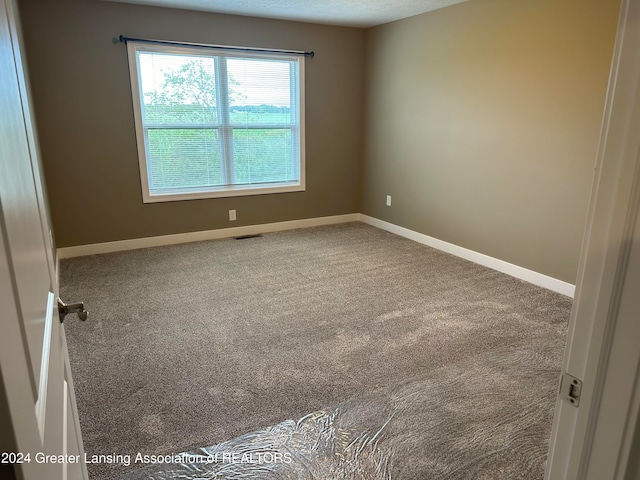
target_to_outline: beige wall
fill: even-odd
[[[359,212],[362,145],[364,50],[364,30],[129,5],[91,0],[22,0],[20,4],[37,121],[57,247],[322,216]],[[315,58],[306,60],[306,156],[307,188],[306,192],[151,204],[142,204],[127,60],[125,45],[112,43],[112,38],[121,35],[194,42],[315,51]],[[237,209],[238,221],[228,222],[228,209]]]
[[[60,247],[116,240],[357,212],[364,213],[574,284],[600,125],[619,5],[618,0],[474,0],[368,30],[364,30],[137,6],[93,0],[21,0],[28,61],[56,240]],[[317,56],[306,63],[307,192],[149,204],[142,204],[125,46],[110,41],[119,34],[196,42],[314,50]],[[228,222],[228,209],[238,211],[238,222]],[[385,195],[393,195],[392,207],[385,207]]]
[[[457,5],[369,30],[367,35],[365,151],[362,212],[367,214],[574,284],[598,140],[619,7],[618,0],[473,0]],[[385,207],[386,194],[392,195],[392,207]]]

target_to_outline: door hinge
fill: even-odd
[[[560,388],[559,397],[575,407],[579,407],[582,385],[582,381],[572,376],[567,373],[564,373],[561,380]]]

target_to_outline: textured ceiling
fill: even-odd
[[[107,0],[125,3],[130,3],[233,14],[337,25],[360,27],[369,27],[416,15],[436,9],[463,2],[468,0],[312,0]]]

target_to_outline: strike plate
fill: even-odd
[[[580,400],[581,391],[582,387],[582,381],[564,372],[562,379],[560,387],[559,397],[566,401],[575,407],[578,407]]]

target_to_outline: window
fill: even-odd
[[[127,42],[143,199],[144,203],[153,202],[299,191],[304,190],[304,56],[298,55]]]

